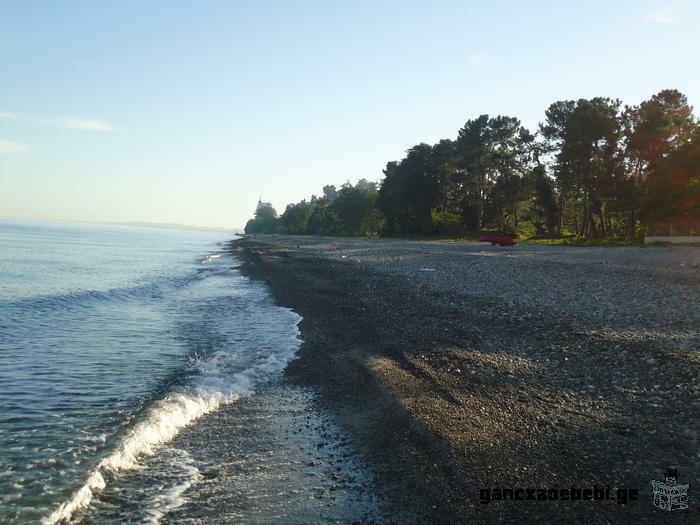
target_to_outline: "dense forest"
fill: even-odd
[[[281,217],[269,203],[259,202],[253,219],[246,224],[245,233],[274,233],[360,236],[471,235],[486,232],[525,237],[554,237],[576,235],[584,238],[613,237],[640,240],[646,235],[700,235],[700,126],[685,95],[676,90],[664,90],[635,106],[622,106],[621,101],[608,98],[579,99],[555,102],[545,111],[545,120],[534,133],[524,128],[516,117],[482,115],[465,123],[454,139],[444,139],[433,145],[421,143],[409,149],[402,160],[387,162],[380,184],[362,179],[356,185],[324,186],[322,195],[288,205]]]

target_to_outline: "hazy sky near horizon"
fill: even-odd
[[[665,88],[680,89],[696,107],[700,104],[700,1],[421,1],[260,1],[183,1],[57,2],[25,0],[0,4],[0,216],[59,219],[175,222],[196,225],[239,227],[249,218],[260,195],[282,212],[286,204],[321,192],[322,186],[365,178],[380,181],[386,161],[397,160],[414,144],[454,137],[466,120],[484,113],[515,116],[534,131],[548,105],[558,100],[608,95],[632,106]]]

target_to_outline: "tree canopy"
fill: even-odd
[[[245,227],[245,233],[274,233],[276,229],[278,217],[277,213],[270,203],[259,201],[255,211],[254,218],[248,221]]]
[[[649,231],[700,235],[700,126],[684,94],[668,88],[635,106],[623,106],[621,101],[603,97],[553,102],[544,112],[544,120],[535,134],[523,127],[517,117],[484,115],[467,120],[454,139],[446,138],[433,145],[422,142],[408,149],[403,159],[386,163],[380,184],[362,179],[354,185],[346,182],[338,189],[332,185],[323,186],[323,194],[288,206],[279,218],[270,204],[259,202],[254,217],[246,227],[246,232],[364,236],[369,235],[426,235],[495,232],[508,235],[539,236],[579,235],[583,237],[620,236],[639,240]]]

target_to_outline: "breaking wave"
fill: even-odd
[[[234,372],[240,362],[240,355],[221,352],[214,353],[206,359],[193,361],[193,379],[189,384],[180,386],[146,408],[136,422],[125,432],[112,452],[101,460],[91,472],[82,486],[41,523],[52,524],[67,522],[76,511],[87,506],[97,492],[105,488],[111,475],[116,476],[140,466],[144,458],[154,454],[158,448],[172,439],[182,428],[216,409],[223,404],[230,403],[252,393],[256,385],[283,369],[292,358],[299,344],[297,323],[301,318],[291,310],[279,308],[278,315],[283,314],[294,328],[288,338],[278,337],[273,348],[256,356],[248,356],[250,366],[240,371]],[[190,485],[186,483],[172,489],[172,493],[164,496],[164,507],[150,517],[157,522],[158,517],[166,508],[179,505],[179,497]]]

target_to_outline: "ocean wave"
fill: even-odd
[[[165,290],[181,287],[192,281],[195,276],[190,275],[181,277],[156,279],[149,282],[133,286],[118,287],[106,290],[83,290],[51,295],[43,295],[23,298],[15,301],[0,300],[0,311],[7,309],[9,315],[14,315],[18,316],[25,312],[37,313],[58,310],[91,308],[101,302],[130,300],[141,297],[157,297],[162,295]]]
[[[110,477],[139,467],[143,459],[154,454],[161,446],[169,441],[184,427],[216,409],[223,404],[232,402],[252,393],[255,386],[283,369],[293,357],[299,344],[298,315],[287,309],[293,324],[289,338],[276,338],[274,348],[264,355],[260,354],[248,367],[238,372],[233,372],[237,355],[218,352],[213,354],[207,359],[194,362],[196,373],[191,383],[168,393],[161,399],[154,402],[146,409],[139,420],[122,437],[113,451],[101,460],[89,474],[83,486],[78,489],[69,500],[64,502],[41,522],[48,525],[68,522],[75,512],[88,505],[96,493],[104,489]],[[178,504],[181,494],[175,488],[168,505]],[[152,518],[157,519],[157,513],[153,513]]]

